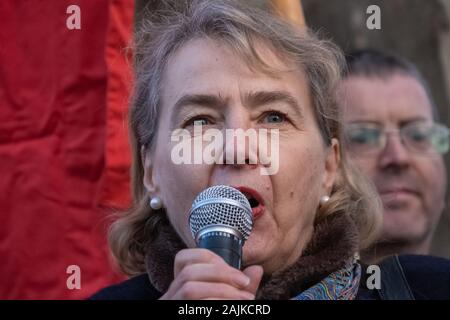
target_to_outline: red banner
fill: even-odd
[[[83,0],[29,1],[0,1],[0,16],[3,22],[0,31],[0,249],[2,260],[0,267],[0,299],[74,299],[85,298],[102,287],[124,279],[113,269],[106,242],[106,231],[110,221],[111,210],[105,209],[104,203],[127,203],[129,191],[126,186],[128,157],[119,151],[126,147],[124,132],[118,129],[127,100],[129,71],[120,57],[122,42],[128,42],[132,31],[133,1]],[[79,289],[74,285],[75,267],[79,268]],[[115,180],[115,169],[123,178]],[[96,202],[101,197],[102,207]],[[125,181],[123,185],[114,181]]]

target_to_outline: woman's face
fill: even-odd
[[[257,47],[260,57],[270,65],[283,70],[271,76],[260,72],[251,71],[243,60],[230,49],[216,41],[204,39],[196,39],[185,44],[170,60],[164,74],[161,93],[162,101],[157,134],[152,151],[143,154],[145,171],[144,183],[151,196],[158,196],[162,199],[169,219],[177,232],[189,247],[196,247],[188,223],[188,212],[195,197],[206,188],[215,185],[227,185],[253,189],[262,197],[263,209],[255,218],[252,232],[243,249],[243,265],[261,264],[267,274],[293,263],[299,256],[313,233],[313,224],[320,197],[329,194],[336,175],[339,147],[337,141],[333,140],[332,147],[325,147],[314,117],[307,81],[303,72],[286,65],[263,45]],[[187,129],[189,142],[197,141],[202,134],[194,134],[194,128],[200,124],[203,130],[217,129],[223,132],[227,129],[266,129],[270,132],[278,132],[279,138],[278,148],[275,144],[266,144],[273,156],[278,155],[279,163],[276,173],[267,175],[267,164],[208,164],[203,162],[198,164],[179,163],[173,159],[173,149],[180,142],[172,141],[171,136],[175,129]],[[223,149],[228,150],[232,144],[228,140]],[[262,144],[256,148],[264,148]]]

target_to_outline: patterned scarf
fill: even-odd
[[[337,270],[313,286],[293,298],[293,300],[353,300],[356,296],[358,289],[361,276],[361,267],[359,263],[355,262],[347,267]]]

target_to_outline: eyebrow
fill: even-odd
[[[247,107],[253,108],[278,102],[282,102],[288,105],[294,112],[299,117],[303,118],[302,109],[296,98],[293,97],[289,92],[283,91],[256,91],[247,93],[242,96],[243,103]],[[174,106],[174,110],[173,114],[174,116],[178,114],[186,107],[191,105],[202,106],[215,109],[223,108],[227,103],[228,99],[226,99],[220,95],[196,94],[187,94],[178,99]]]
[[[299,117],[303,118],[302,109],[296,98],[292,96],[289,92],[285,91],[255,91],[257,92],[252,92],[245,94],[243,98],[244,104],[250,107],[256,107],[269,104],[282,102],[288,105],[294,112]]]
[[[226,104],[226,100],[221,97],[221,96],[201,94],[188,94],[183,96],[175,103],[174,108],[175,114],[180,112],[184,107],[191,105],[203,106],[213,108],[218,108],[222,107]]]
[[[423,116],[416,116],[411,118],[403,120],[399,122],[399,126],[402,127],[411,123],[420,122],[425,122],[431,119],[429,119]],[[383,125],[383,123],[382,121],[370,120],[364,120],[360,119],[362,120],[353,120],[347,123],[350,125],[355,124],[368,124]]]
[[[226,104],[226,100],[219,95],[195,94],[186,94],[177,100],[174,106],[170,121],[173,127],[178,119],[178,117],[183,110],[189,106],[202,106],[214,109],[217,109],[222,107]]]

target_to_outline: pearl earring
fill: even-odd
[[[163,204],[162,199],[156,196],[157,197],[152,197],[150,201],[150,207],[154,210],[158,210],[162,208],[163,206]]]
[[[331,198],[327,195],[325,195],[321,197],[320,200],[320,205],[323,205],[327,203],[330,199]]]

